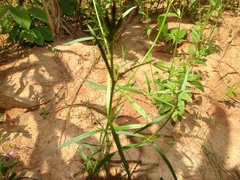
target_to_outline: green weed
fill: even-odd
[[[0,179],[3,180],[17,180],[17,178],[15,178],[16,174],[15,170],[11,168],[18,162],[16,161],[11,161],[5,164],[4,163],[3,161],[0,161]]]

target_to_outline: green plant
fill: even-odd
[[[18,162],[16,161],[11,161],[6,164],[3,163],[3,161],[0,161],[0,180],[17,180],[17,178],[15,178],[16,174],[15,170],[14,169],[10,169]]]
[[[223,89],[223,93],[224,91],[226,93],[226,97],[224,98],[220,98],[219,101],[226,102],[230,102],[230,98],[231,99],[238,96],[237,95],[238,84],[234,84],[233,86]]]
[[[171,28],[169,30],[167,21],[164,21],[164,15],[160,15],[158,18],[158,27],[162,26],[163,24],[163,29],[161,34],[159,40],[169,44],[170,45],[169,49],[171,52],[173,48],[178,45],[184,42],[187,34],[187,29],[180,29],[179,27]],[[178,11],[179,14],[172,13],[168,16],[171,16],[181,18],[180,13],[180,11]]]
[[[3,7],[3,8],[0,12],[0,17],[1,19],[4,15],[6,17],[2,22],[2,27],[1,25],[2,30],[1,34],[8,34],[9,36],[7,40],[8,42],[24,44],[22,43],[27,40],[27,41],[31,43],[35,43],[38,45],[43,46],[45,40],[46,41],[53,41],[53,35],[51,31],[48,26],[48,22],[47,17],[45,13],[41,8],[33,7],[27,10],[21,6],[18,6],[14,7],[10,5],[7,5]]]
[[[131,179],[131,175],[126,158],[125,159],[124,151],[139,147],[152,145],[167,164],[174,178],[177,179],[174,171],[170,163],[158,145],[153,141],[162,136],[157,133],[164,127],[164,125],[151,135],[149,136],[141,134],[139,132],[160,121],[168,117],[172,113],[166,113],[154,120],[151,119],[139,104],[138,104],[130,97],[130,93],[145,94],[133,88],[133,84],[130,83],[133,77],[134,77],[140,66],[149,63],[144,60],[150,60],[149,57],[150,52],[153,47],[152,46],[146,55],[139,65],[134,68],[134,72],[130,77],[127,83],[124,85],[119,84],[119,76],[128,72],[128,70],[120,74],[114,63],[113,55],[114,45],[114,39],[117,32],[121,25],[122,18],[128,14],[134,7],[128,10],[119,18],[117,18],[116,7],[115,1],[111,7],[111,18],[106,13],[104,20],[104,28],[102,25],[102,19],[98,15],[97,8],[95,9],[100,29],[104,37],[104,41],[105,45],[102,45],[92,28],[89,25],[89,30],[94,38],[99,48],[108,71],[107,86],[102,86],[86,80],[87,84],[86,85],[106,91],[107,98],[106,105],[106,117],[107,121],[105,125],[101,125],[98,129],[88,132],[76,137],[58,147],[61,148],[80,141],[81,146],[89,149],[92,155],[88,155],[81,150],[78,152],[85,161],[84,165],[89,175],[90,179],[99,178],[99,172],[103,167],[104,169],[108,180],[110,177],[108,164],[111,158],[115,155],[119,155],[127,174],[127,179]],[[114,126],[114,123],[118,118],[123,107],[120,104],[123,96],[125,96],[135,110],[150,123],[146,125],[140,124],[133,124]],[[130,136],[137,137],[141,139],[139,142],[130,144],[122,145],[119,139],[119,136]],[[99,139],[99,143],[96,145],[92,145],[83,142],[84,139],[94,135],[98,133]],[[111,147],[111,135],[118,150],[112,150]],[[114,98],[117,92],[121,94]],[[106,54],[103,47],[106,47]],[[93,0],[95,8],[97,6]],[[156,43],[159,33],[154,43]],[[170,7],[169,5],[168,12]]]
[[[48,111],[43,107],[42,107],[40,113],[38,114],[43,115],[45,116],[51,113]]]

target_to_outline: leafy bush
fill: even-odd
[[[9,34],[9,36],[7,40],[8,42],[17,43],[23,44],[24,41],[27,41],[31,43],[35,43],[38,45],[43,46],[45,40],[46,41],[53,41],[53,35],[51,31],[48,26],[48,22],[47,17],[45,13],[42,9],[35,7],[33,7],[28,10],[27,10],[21,6],[18,6],[14,7],[10,5],[6,5],[0,12],[0,18],[2,18],[5,14],[6,18],[2,21],[2,34]]]

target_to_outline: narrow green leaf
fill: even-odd
[[[137,8],[137,6],[134,6],[124,12],[122,15],[122,19],[123,18],[129,14],[133,9]]]
[[[122,106],[123,107],[122,105],[120,108],[114,116],[111,121],[112,122],[114,122],[118,117],[122,110]]]
[[[93,174],[95,174],[99,172],[100,168],[102,168],[102,166],[108,162],[112,157],[112,156],[116,154],[116,152],[112,152],[114,153],[108,154],[99,162],[98,163],[94,170]]]
[[[151,144],[150,142],[146,141],[142,142],[141,142],[129,144],[125,146],[122,147],[124,151],[135,148],[139,147],[148,146]]]
[[[44,10],[36,7],[33,7],[28,10],[29,14],[30,14],[37,19],[46,23],[47,25],[48,23],[48,21],[47,16]]]
[[[111,72],[111,70],[107,57],[105,52],[97,36],[91,27],[91,26],[88,25],[89,30],[92,35],[94,38],[98,46],[102,56],[107,68],[108,72]],[[111,77],[112,79],[115,77]]]
[[[154,143],[153,142],[153,146],[157,151],[163,159],[167,165],[173,176],[175,180],[177,180],[177,177],[171,164],[166,157],[160,148]]]
[[[85,81],[84,85],[95,89],[104,90],[106,91],[107,90],[107,86],[100,85],[86,79],[82,78],[80,78],[84,80],[82,81]]]
[[[166,16],[167,15],[167,17],[177,17],[179,16],[175,13],[168,12],[170,13],[166,14],[166,13],[159,15],[162,17]]]
[[[167,98],[172,96],[166,96],[162,97],[152,96],[153,99],[161,102],[171,107],[174,107],[174,105],[169,102],[171,101]]]
[[[136,133],[132,132],[122,131],[116,131],[116,133],[121,135],[130,136],[138,137],[143,139],[147,139],[147,137],[141,134]]]
[[[116,145],[118,150],[118,152],[120,156],[122,162],[125,168],[126,173],[127,171],[128,177],[129,179],[131,175],[130,174],[130,173],[127,161],[126,160],[125,156],[123,152],[123,150],[118,137],[114,128],[112,124],[110,124],[111,131]]]
[[[125,95],[128,100],[134,109],[141,115],[149,122],[151,122],[151,119],[147,114],[142,107],[137,104],[134,100],[129,97],[130,96]]]
[[[145,77],[147,85],[148,91],[148,93],[151,93],[151,86],[150,81],[146,73],[144,72]]]
[[[116,126],[115,129],[117,131],[123,131],[135,129],[141,128],[145,126],[146,125],[140,124],[127,124],[129,125]]]
[[[29,15],[27,11],[21,6],[14,7],[10,6],[9,10],[11,14],[11,15],[18,25],[19,24],[23,29],[28,30],[29,30],[31,22],[30,16]]]
[[[151,122],[147,124],[143,127],[136,131],[135,133],[138,133],[142,131],[155,124],[166,118],[170,115],[171,115],[172,112],[170,111],[161,116],[157,118]]]
[[[76,43],[85,41],[94,40],[94,37],[82,37],[84,38],[79,38],[69,42],[62,44],[64,45],[68,45]]]
[[[107,81],[107,91],[106,96],[107,94],[106,99],[106,107],[107,117],[110,117],[110,114],[112,110],[111,107],[111,102],[112,104],[111,99],[111,87],[112,89],[111,84],[111,80],[110,75],[108,72]]]
[[[11,31],[11,27],[13,22],[14,21],[12,17],[9,17],[5,19],[2,21],[2,28],[1,26],[2,30],[1,34],[6,34]]]
[[[8,162],[5,166],[7,168],[8,169],[14,166],[17,162],[18,161],[12,161]]]
[[[126,87],[128,86],[123,86],[117,85],[118,88],[121,89],[131,92],[135,94],[143,94],[143,92],[136,90],[132,88]]]
[[[58,149],[63,147],[68,146],[79,141],[95,134],[99,132],[100,132],[100,130],[96,130],[94,131],[88,132],[74,138],[70,140],[59,146],[58,145]]]

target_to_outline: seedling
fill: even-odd
[[[38,114],[43,115],[45,116],[51,113],[48,111],[43,107],[42,107],[40,113]]]
[[[159,41],[163,41],[165,43],[170,45],[169,48],[169,49],[171,52],[174,46],[179,45],[185,41],[186,41],[187,29],[180,29],[179,27],[171,28],[169,30],[168,26],[168,22],[164,20],[164,16],[161,16],[161,14],[158,18],[158,24],[159,30],[161,26],[163,26],[162,31],[160,36]]]

